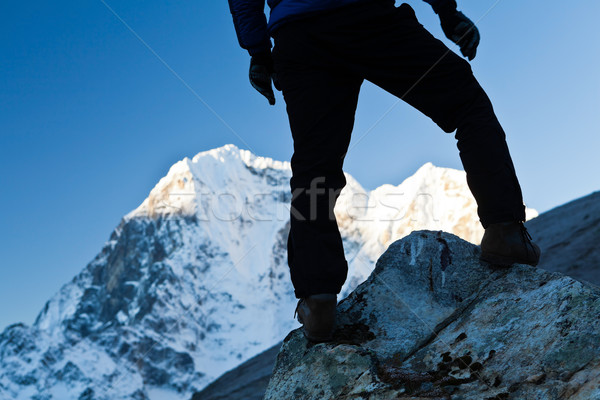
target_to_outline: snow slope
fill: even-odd
[[[285,247],[289,225],[289,163],[256,156],[231,144],[183,160],[173,165],[138,208],[126,215],[97,256],[47,303],[31,327],[20,324],[11,325],[0,336],[0,399],[183,399],[200,390],[222,374],[275,344],[297,325],[292,317],[296,301],[289,278]],[[342,234],[350,270],[342,296],[347,294],[371,273],[375,261],[392,242],[416,229],[447,230],[477,244],[482,234],[474,203],[462,172],[426,164],[398,186],[386,185],[369,192],[350,176],[335,209]]]

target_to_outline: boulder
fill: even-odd
[[[371,276],[338,305],[337,326],[333,342],[314,345],[305,340],[300,329],[292,331],[284,340],[264,400],[303,399],[450,399],[454,400],[553,399],[589,400],[600,399],[600,288],[560,274],[522,265],[499,269],[479,261],[480,248],[449,233],[420,231],[393,243],[380,258]]]

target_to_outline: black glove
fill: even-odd
[[[480,35],[478,30],[474,23],[461,12],[449,7],[438,12],[440,18],[442,29],[447,38],[451,40],[459,46],[462,54],[470,60],[474,59],[476,55],[477,47],[480,41]]]
[[[275,105],[275,98],[271,83],[274,76],[274,70],[272,57],[270,52],[263,52],[255,55],[251,57],[249,76],[251,85],[261,94],[266,97],[270,105]]]

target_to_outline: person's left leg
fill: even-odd
[[[355,75],[321,62],[321,58],[310,37],[313,26],[310,20],[291,22],[276,33],[273,56],[279,84],[285,100],[294,144],[294,152],[291,160],[292,176],[290,183],[292,194],[290,218],[290,232],[288,238],[288,262],[296,297],[303,298],[318,294],[338,294],[347,277],[347,266],[341,237],[333,211],[337,199],[346,182],[342,168],[344,159],[350,140],[358,97],[362,79]]]

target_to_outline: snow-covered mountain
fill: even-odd
[[[13,324],[0,335],[0,399],[183,399],[200,390],[223,373],[277,343],[297,324],[292,317],[296,301],[289,278],[285,247],[289,225],[289,179],[291,175],[289,163],[256,156],[231,144],[178,161],[139,207],[124,217],[98,255],[45,305],[33,325]],[[427,164],[398,186],[386,185],[369,192],[350,176],[335,210],[343,237],[350,270],[342,295],[347,294],[370,274],[376,260],[392,242],[416,229],[446,230],[477,244],[482,234],[473,199],[467,187],[464,173]]]

